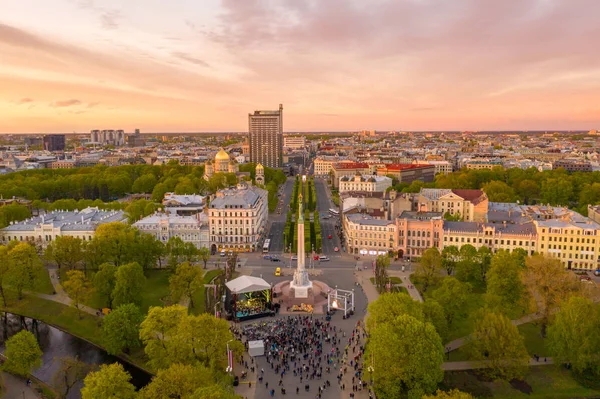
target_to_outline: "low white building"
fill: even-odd
[[[146,217],[133,224],[134,227],[138,228],[141,232],[149,234],[166,244],[171,237],[178,237],[184,242],[191,242],[198,248],[204,247],[208,248],[210,239],[208,224],[208,216],[204,213],[200,213],[190,216],[182,216],[170,213],[165,213],[159,212]]]
[[[95,207],[89,207],[79,211],[62,211],[58,210],[43,215],[30,218],[20,222],[14,223],[0,230],[0,242],[5,243],[16,240],[19,241],[26,241],[45,245],[58,237],[65,236],[71,236],[87,241],[92,239],[98,226],[102,224],[114,222],[126,222],[127,218],[123,211],[105,211]]]
[[[169,193],[165,193],[162,203],[165,208],[165,212],[175,215],[186,216],[193,215],[202,212],[206,204],[206,197],[200,195],[192,194],[178,195],[169,191]]]
[[[208,207],[208,214],[210,231],[211,253],[224,250],[231,251],[250,252],[256,250],[260,239],[265,233],[268,215],[268,191],[241,183],[236,187],[218,191],[215,198],[211,201]]]
[[[392,186],[392,179],[386,176],[368,175],[360,175],[358,172],[354,177],[346,176],[339,177],[339,192],[356,191],[379,192],[385,192],[387,188]]]

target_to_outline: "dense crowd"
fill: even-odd
[[[302,389],[306,392],[315,392],[315,397],[320,399],[326,390],[330,389],[333,378],[337,378],[337,383],[341,390],[349,390],[349,398],[353,398],[356,392],[367,390],[368,386],[363,380],[362,357],[364,350],[362,343],[366,335],[359,320],[349,335],[323,318],[319,318],[311,316],[289,316],[285,318],[247,325],[233,331],[237,338],[243,341],[247,347],[248,341],[263,340],[265,344],[265,356],[267,371],[263,368],[257,371],[258,382],[264,385],[272,398],[276,393],[287,394],[290,388],[298,394]],[[268,372],[276,374],[277,386],[269,385]],[[249,371],[255,372],[254,360],[252,358]],[[242,362],[247,369],[248,362]]]

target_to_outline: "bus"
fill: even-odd
[[[263,253],[268,253],[270,248],[270,239],[266,239],[263,246]]]
[[[332,208],[330,208],[329,211],[329,213],[335,216],[339,216],[339,211],[336,210]]]

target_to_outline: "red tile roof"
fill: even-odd
[[[396,170],[407,170],[411,169],[430,168],[434,168],[434,165],[426,164],[387,164],[380,168],[381,169],[386,169],[391,171]]]
[[[466,200],[471,202],[476,205],[485,199],[485,194],[482,190],[472,189],[452,189],[452,192],[457,195]]]
[[[337,163],[333,165],[333,168],[338,169],[364,169],[369,168],[369,164],[365,163],[353,163],[346,162],[342,163]]]

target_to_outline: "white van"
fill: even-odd
[[[328,261],[330,260],[327,256],[321,255],[323,256],[319,256],[319,260],[322,261]]]
[[[224,250],[220,252],[220,256],[222,257],[226,256],[226,252]]]

